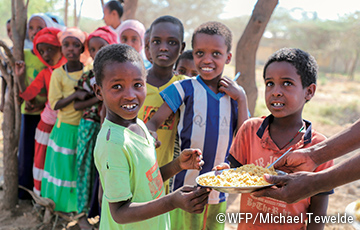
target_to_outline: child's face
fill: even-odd
[[[123,31],[120,37],[120,43],[126,44],[132,47],[138,52],[142,51],[140,50],[142,42],[140,37],[138,33],[135,31],[131,29],[128,29]]]
[[[99,99],[103,101],[107,109],[107,119],[115,123],[126,127],[130,124],[136,122],[136,118],[139,110],[144,102],[146,95],[146,86],[145,71],[140,67],[140,63],[135,63],[127,62],[123,63],[113,62],[106,65],[105,66],[103,71],[104,77],[102,81],[102,86],[95,85],[95,91]]]
[[[100,49],[105,46],[109,45],[107,41],[99,37],[93,37],[89,40],[88,44],[89,46],[89,51],[90,55],[94,60],[95,58],[95,56]]]
[[[61,46],[62,52],[63,54],[68,61],[78,61],[80,60],[80,56],[83,51],[83,45],[80,41],[80,40],[74,37],[69,37],[71,36],[67,37],[62,41],[62,48]]]
[[[150,39],[150,35],[149,33],[145,33],[144,38],[144,45],[145,43],[144,47],[145,55],[148,61],[150,61],[152,64],[152,61],[149,48]]]
[[[194,77],[198,75],[198,73],[195,66],[194,60],[186,59],[184,58],[179,60],[176,70],[179,74],[184,75],[191,77]]]
[[[173,65],[176,61],[179,55],[183,51],[185,44],[180,42],[182,37],[179,26],[173,24],[169,22],[162,22],[156,24],[152,29],[150,36],[150,55],[154,64],[162,67],[168,67]]]
[[[210,35],[202,33],[198,33],[194,38],[193,43],[193,53],[195,65],[197,70],[201,76],[205,80],[211,80],[218,77],[221,77],[225,64],[228,64],[231,60],[232,54],[226,50],[228,49],[225,43],[225,39],[219,35]]]
[[[58,63],[61,58],[61,48],[57,46],[52,45],[45,43],[41,43],[37,44],[37,49],[42,58],[51,66],[53,66]]]
[[[105,6],[103,10],[103,19],[105,23],[107,26],[111,26],[112,22],[110,9],[106,6]]]
[[[267,107],[271,113],[275,117],[279,118],[297,114],[301,116],[303,107],[307,100],[311,99],[315,92],[316,86],[313,84],[307,87],[303,88],[301,80],[301,76],[297,74],[297,70],[293,65],[288,62],[283,61],[281,62],[274,62],[269,65],[266,70],[265,77],[265,98]]]
[[[34,17],[29,21],[28,32],[28,33],[30,41],[33,41],[34,38],[37,33],[38,32],[42,29],[46,27],[47,27],[45,22],[42,18],[38,17]]]
[[[11,41],[12,41],[12,32],[10,23],[8,23],[6,24],[7,34]]]

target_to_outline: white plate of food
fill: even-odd
[[[273,175],[285,175],[286,173],[278,170],[262,168],[253,164],[248,164],[235,169],[227,169],[218,171],[214,171],[208,172],[198,176],[196,179],[197,184],[202,187],[208,187],[220,192],[229,193],[249,193],[265,188],[273,186],[275,184],[270,184],[264,180],[262,176],[266,173]]]
[[[360,230],[360,198],[359,200],[352,202],[346,206],[345,211],[345,213],[354,217],[354,223],[353,221],[352,225],[355,229]]]

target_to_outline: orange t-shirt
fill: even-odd
[[[270,198],[260,197],[255,197],[248,193],[241,194],[240,207],[240,213],[252,213],[252,219],[245,224],[245,219],[238,224],[238,229],[287,229],[306,229],[305,221],[307,218],[306,214],[310,204],[310,197],[293,204],[288,203]],[[273,116],[271,115],[265,118],[253,118],[246,121],[239,130],[231,146],[230,153],[237,161],[244,165],[252,163],[259,166],[265,167],[273,162],[285,152],[288,148],[280,150],[278,146],[274,143],[269,134],[269,125]],[[305,133],[301,139],[296,144],[292,145],[292,150],[309,147],[318,143],[326,139],[323,135],[313,130],[310,122],[304,120],[305,128]],[[316,171],[320,171],[332,166],[334,161],[329,161],[316,168]],[[287,216],[302,216],[302,219],[298,219],[290,218],[286,221]],[[260,216],[263,217],[263,223],[260,223]],[[290,220],[297,223],[288,224]],[[256,215],[258,215],[254,224],[253,223]],[[271,219],[274,223],[269,223]],[[283,220],[278,218],[282,216]]]

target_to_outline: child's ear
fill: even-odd
[[[229,64],[231,60],[232,56],[232,53],[230,52],[228,52],[227,57],[225,64]]]
[[[182,54],[186,46],[186,42],[182,42],[182,45],[180,50],[180,54]]]
[[[93,86],[96,97],[101,101],[103,101],[102,93],[101,91],[101,87],[99,85],[95,84],[93,85],[95,86]]]
[[[316,84],[313,83],[309,86],[305,88],[307,88],[306,91],[305,99],[308,101],[312,99],[311,98],[315,95],[316,88]]]

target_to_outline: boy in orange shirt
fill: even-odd
[[[307,53],[299,49],[283,48],[273,54],[265,65],[264,70],[263,77],[265,81],[265,98],[267,107],[272,114],[267,117],[257,118],[253,118],[246,121],[239,130],[233,142],[230,150],[229,161],[232,166],[239,167],[239,166],[253,163],[259,166],[265,167],[273,162],[292,146],[293,149],[306,148],[316,144],[326,139],[323,135],[313,130],[311,122],[307,121],[302,118],[302,113],[304,105],[314,96],[316,88],[317,68],[317,64],[314,58]],[[261,198],[255,197],[250,194],[242,194],[240,204],[240,212],[245,213],[251,213],[253,218],[259,213],[263,213],[263,216],[268,213],[274,216],[291,216],[291,219],[296,216],[302,216],[304,221],[291,224],[287,222],[283,223],[260,223],[258,218],[252,226],[244,221],[238,223],[238,230],[243,229],[306,229],[323,229],[324,225],[323,223],[316,224],[312,219],[308,220],[307,227],[305,221],[307,217],[306,213],[312,213],[312,216],[326,216],[328,201],[328,195],[334,192],[330,191],[325,193],[318,194],[293,204],[287,204],[284,202],[268,198]],[[319,166],[315,171],[320,171],[333,165],[333,160]]]

